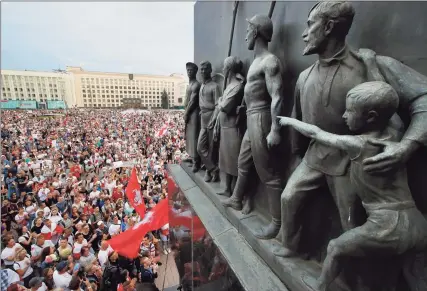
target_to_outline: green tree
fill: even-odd
[[[165,89],[164,89],[161,95],[161,108],[164,109],[169,109],[169,97]]]

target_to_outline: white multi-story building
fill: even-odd
[[[64,101],[69,108],[75,104],[73,79],[72,75],[62,72],[21,71],[13,70],[1,70],[1,80],[2,82],[1,99],[6,100],[36,101],[40,104],[46,104],[47,101]]]
[[[2,100],[37,101],[40,106],[50,101],[64,101],[68,107],[79,107],[96,108],[105,107],[112,108],[122,106],[122,99],[131,98],[141,99],[141,105],[148,108],[161,108],[161,94],[165,90],[169,98],[169,108],[184,106],[186,88],[189,80],[182,74],[174,74],[167,76],[115,73],[95,72],[82,70],[84,68],[67,66],[66,71],[54,72],[28,71],[1,70],[2,80]]]
[[[137,98],[141,99],[141,105],[148,108],[161,108],[161,96],[163,91],[166,91],[169,97],[169,107],[183,106],[185,91],[182,94],[182,83],[188,83],[187,77],[179,74],[173,74],[169,76],[148,75],[136,74],[114,73],[85,71],[80,67],[67,67],[66,71],[73,75],[75,88],[76,103],[78,107],[120,107],[122,104],[122,99],[129,98]]]

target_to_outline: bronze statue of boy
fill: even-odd
[[[285,117],[278,117],[282,126],[291,126],[303,135],[327,146],[345,151],[350,156],[350,180],[359,196],[368,215],[367,222],[360,226],[347,231],[337,238],[330,241],[327,250],[327,256],[323,264],[322,274],[317,282],[317,286],[309,286],[315,290],[327,290],[328,286],[337,278],[341,270],[341,261],[346,257],[352,257],[404,255],[405,267],[414,268],[416,259],[427,248],[427,222],[420,211],[416,207],[407,182],[406,168],[404,165],[392,172],[385,174],[373,174],[364,170],[362,160],[375,156],[383,150],[383,142],[399,142],[403,134],[391,125],[390,119],[396,113],[399,103],[399,97],[393,87],[384,82],[374,81],[360,84],[356,86],[347,93],[346,102],[346,110],[343,117],[349,129],[358,135],[339,135],[327,132],[314,125],[302,122],[296,119]],[[419,287],[426,282],[412,279],[408,280],[411,290],[425,290]]]

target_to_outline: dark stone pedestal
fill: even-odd
[[[185,191],[191,184],[201,189],[200,195],[205,195],[220,214],[230,222],[233,227],[264,262],[267,266],[269,271],[273,273],[292,291],[311,291],[302,280],[303,275],[310,281],[314,281],[320,275],[321,267],[320,263],[313,260],[308,261],[296,258],[291,259],[276,257],[272,252],[279,244],[278,239],[268,240],[260,240],[254,237],[250,231],[268,223],[267,218],[256,209],[248,215],[244,215],[240,212],[232,209],[223,207],[220,201],[226,198],[216,194],[223,189],[220,183],[205,183],[203,180],[204,170],[194,174],[187,165],[183,164],[181,166],[177,165],[170,166],[170,170],[176,182],[186,195]],[[206,205],[194,205],[189,198],[191,205],[199,215],[204,223],[202,216],[199,212],[198,208],[207,213]],[[345,290],[334,285],[329,289],[332,291],[343,291]],[[238,271],[234,270],[239,278]],[[184,177],[184,171],[188,176]],[[264,288],[257,290],[269,290]]]

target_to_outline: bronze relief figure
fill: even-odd
[[[184,115],[185,127],[186,151],[188,154],[190,159],[189,160],[193,168],[193,172],[197,172],[200,168],[200,159],[199,155],[197,151],[197,146],[198,138],[200,131],[200,116],[199,99],[200,83],[197,81],[196,76],[198,69],[197,65],[193,63],[189,62],[186,64],[186,68],[189,79],[189,84],[186,92],[185,111]]]
[[[237,166],[241,143],[243,137],[241,134],[237,123],[239,110],[238,108],[242,102],[245,79],[242,74],[243,63],[236,57],[232,56],[225,59],[224,64],[224,75],[227,79],[227,85],[222,97],[221,97],[217,107],[219,111],[215,126],[214,135],[214,139],[219,141],[219,169],[225,173],[225,191],[219,194],[230,197],[233,192],[234,187],[237,180],[238,172]]]
[[[271,19],[265,15],[256,15],[249,20],[246,39],[249,49],[254,51],[255,57],[248,71],[247,80],[244,91],[244,101],[247,111],[247,129],[243,138],[238,160],[238,176],[233,195],[221,203],[226,207],[231,207],[237,210],[242,210],[243,206],[242,202],[249,182],[251,172],[255,170],[261,181],[266,187],[266,193],[272,218],[269,225],[258,230],[254,230],[254,234],[257,238],[268,239],[276,237],[280,229],[280,209],[279,198],[283,188],[281,174],[277,167],[279,162],[273,151],[281,142],[280,127],[276,119],[282,108],[283,96],[282,65],[278,57],[268,51],[268,44],[271,40],[273,32],[273,25]]]
[[[213,140],[213,131],[217,115],[216,108],[220,94],[220,89],[218,84],[212,80],[212,66],[210,62],[205,61],[200,64],[201,75],[203,80],[200,89],[199,99],[201,122],[201,128],[198,141],[197,150],[200,156],[202,162],[206,168],[205,179],[204,177],[205,182],[214,182],[218,181],[219,177],[218,162],[217,158],[218,153]]]

